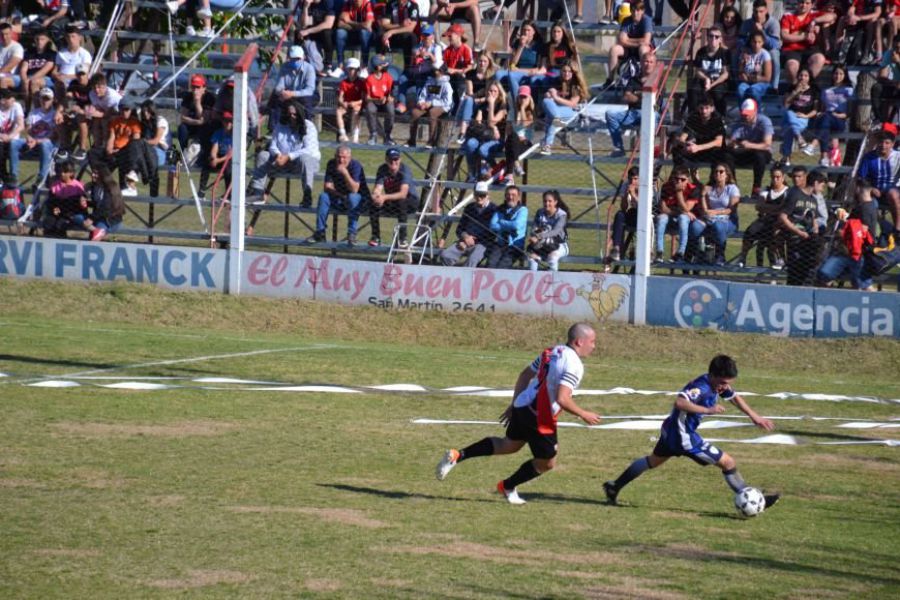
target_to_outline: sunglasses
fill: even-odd
[[[721,35],[717,34],[708,34],[708,37],[711,39],[718,39],[722,37]]]
[[[716,168],[715,173],[719,174],[720,173],[726,173],[728,172],[724,169],[717,169]]]

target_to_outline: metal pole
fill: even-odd
[[[247,108],[248,104],[249,70],[259,47],[255,44],[251,44],[236,65],[234,74],[233,121],[232,155],[231,166],[232,173],[231,186],[231,213],[229,255],[228,292],[232,294],[241,294],[242,258],[245,247],[245,205],[247,150],[247,139],[249,124]]]
[[[642,95],[639,166],[639,194],[636,245],[636,256],[633,299],[632,324],[641,325],[646,323],[647,294],[648,278],[650,274],[650,251],[651,247],[654,156],[655,111],[656,93],[655,87],[644,87]]]

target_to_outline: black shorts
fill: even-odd
[[[817,54],[822,54],[821,50],[815,49],[800,51],[793,51],[783,52],[781,56],[781,62],[783,67],[790,60],[795,60],[799,63],[801,68],[805,66],[809,58]]]
[[[534,457],[541,459],[549,459],[556,456],[558,449],[558,442],[556,433],[550,434],[540,434],[537,430],[537,417],[530,407],[514,408],[506,432],[506,437],[512,440],[527,442]]]

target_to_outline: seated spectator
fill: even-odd
[[[12,26],[8,23],[0,23],[0,89],[5,88],[19,88],[22,80],[19,71],[19,67],[24,58],[24,50],[21,44],[14,40]]]
[[[492,153],[496,150],[503,148],[505,140],[507,117],[507,103],[506,94],[499,82],[493,80],[488,87],[485,101],[476,113],[471,127],[462,147],[462,151],[467,161],[470,182],[474,182],[479,179],[482,172],[482,163],[491,162]]]
[[[95,227],[90,236],[91,241],[100,241],[106,237],[108,232],[116,230],[121,224],[124,205],[120,205],[118,216],[114,208],[113,195],[109,193],[102,180],[100,171],[91,169],[91,181],[85,189],[88,208],[90,212],[90,220]],[[116,197],[121,204],[120,192]]]
[[[731,5],[725,6],[720,13],[719,21],[714,24],[721,29],[723,35],[723,45],[730,51],[736,53],[740,46],[740,32],[743,21],[735,6],[731,2]]]
[[[725,263],[725,248],[728,236],[736,230],[737,208],[740,201],[740,191],[736,184],[730,167],[724,163],[718,163],[713,166],[709,185],[705,187],[701,195],[700,210],[701,217],[692,221],[690,227],[689,234],[691,238],[699,238],[708,228],[712,229],[715,246],[715,255],[714,264],[722,267]]]
[[[51,31],[54,38],[59,38],[61,32],[68,27],[73,17],[72,10],[73,6],[70,0],[39,0],[38,3],[42,13],[41,26]],[[84,19],[84,10],[82,5],[81,11],[82,15],[77,19]]]
[[[397,112],[403,113],[406,111],[408,89],[413,88],[415,96],[436,67],[440,67],[443,63],[443,55],[444,49],[442,45],[436,41],[434,27],[426,23],[421,26],[421,40],[413,51],[410,67],[406,68],[398,79],[397,86],[395,90],[397,99]]]
[[[470,23],[472,29],[473,41],[476,45],[480,35],[481,23],[481,15],[479,7],[479,0],[433,0],[428,18],[429,21],[453,22],[452,27],[457,25],[457,21],[460,20]]]
[[[371,248],[381,245],[380,232],[380,218],[382,214],[396,216],[398,221],[398,246],[406,249],[409,245],[407,239],[407,220],[408,216],[415,213],[419,206],[416,190],[411,171],[408,166],[402,163],[400,150],[390,147],[385,154],[385,163],[379,166],[376,175],[376,182],[371,196],[370,221],[372,236],[368,243]]]
[[[892,47],[900,33],[900,1],[896,0],[887,0],[885,3],[885,10],[884,15],[881,20],[882,22],[879,31],[887,31],[887,47]],[[893,11],[891,11],[891,4],[893,4]]]
[[[571,32],[566,29],[563,21],[557,21],[551,26],[549,40],[547,47],[547,77],[558,78],[562,67],[567,64],[580,64],[577,47]]]
[[[24,215],[26,210],[23,197],[23,193],[21,189],[18,185],[18,180],[10,175],[2,182],[2,190],[0,190],[0,220],[9,221],[16,221]],[[17,223],[16,226],[16,232],[20,235],[24,232],[24,228]],[[12,233],[13,227],[8,225],[8,230]]]
[[[110,120],[114,117],[118,109],[122,96],[116,91],[109,87],[105,76],[101,73],[97,73],[89,79],[89,97],[90,103],[86,115],[90,119],[89,128],[94,141],[94,145],[99,145],[105,142],[108,136],[108,128]]]
[[[155,154],[151,153],[141,138],[142,132],[141,123],[137,118],[134,99],[125,97],[119,103],[120,113],[110,120],[108,137],[105,144],[92,148],[89,155],[92,167],[97,168],[99,164],[105,163],[111,173],[118,168],[120,187],[125,187],[125,175],[134,170],[146,183],[158,178],[158,173]]]
[[[60,151],[57,158],[64,159],[70,157],[78,163],[86,158],[89,145],[89,137],[90,89],[87,68],[83,66],[78,66],[76,77],[70,81],[66,90],[64,103],[65,111],[57,113],[57,119],[61,121],[59,128],[60,139],[59,143]],[[73,136],[77,133],[77,146],[73,152]]]
[[[689,111],[694,112],[704,96],[710,96],[714,102],[716,110],[720,115],[724,115],[726,111],[727,82],[729,78],[729,68],[731,64],[730,51],[722,46],[722,31],[718,26],[712,26],[707,33],[708,44],[700,49],[693,61],[693,78],[688,82],[687,97],[687,107]]]
[[[671,258],[676,262],[684,261],[688,245],[691,223],[697,219],[696,210],[700,200],[701,187],[690,181],[690,171],[684,167],[674,167],[668,180],[663,186],[660,191],[659,213],[656,218],[656,247],[654,262],[659,263],[664,261],[664,254],[665,236],[670,223],[676,223],[679,236],[679,243],[677,251]]]
[[[39,29],[34,33],[33,42],[33,47],[26,50],[24,59],[19,68],[19,74],[22,84],[21,88],[25,94],[25,109],[30,110],[33,97],[38,95],[39,91],[51,84],[49,77],[55,66],[56,52],[52,47],[49,36],[45,29]]]
[[[519,29],[517,38],[510,44],[513,53],[508,62],[508,69],[498,71],[496,77],[501,83],[508,84],[509,93],[517,97],[519,85],[529,85],[534,92],[537,86],[546,85],[549,81],[546,64],[546,50],[533,22],[526,19]]]
[[[305,26],[298,30],[294,42],[300,46],[302,42],[313,41],[322,54],[324,73],[332,76],[332,58],[334,50],[334,28],[343,4],[340,0],[309,0],[303,3],[301,23]]]
[[[895,135],[887,132],[881,132],[877,139],[878,148],[864,155],[859,166],[858,176],[873,187],[871,194],[877,201],[880,208],[889,211],[893,218],[894,231],[900,231],[900,151],[894,149]]]
[[[193,74],[190,79],[190,90],[182,93],[180,110],[181,122],[178,129],[178,138],[181,149],[185,154],[185,159],[190,165],[195,158],[201,165],[208,162],[212,134],[215,130],[214,117],[215,95],[207,89],[205,78],[199,74]],[[192,141],[197,145],[191,148]]]
[[[579,104],[586,101],[589,97],[586,82],[574,63],[562,67],[561,77],[558,87],[551,87],[547,93],[542,104],[544,112],[545,128],[545,135],[540,151],[542,155],[550,155],[555,141],[555,137],[561,126],[557,123],[570,121],[576,114]]]
[[[381,135],[383,143],[387,145],[394,145],[395,143],[391,136],[395,115],[395,103],[392,91],[394,84],[393,79],[387,69],[389,63],[383,55],[376,55],[373,59],[373,71],[366,79],[366,115],[369,132],[368,144],[373,145],[377,144],[376,134]],[[379,123],[377,115],[380,111],[385,113],[384,124]]]
[[[79,29],[68,25],[65,30],[65,37],[66,47],[57,51],[55,62],[55,69],[51,74],[57,86],[57,92],[65,91],[72,80],[76,79],[78,70],[82,68],[85,72],[89,72],[92,61],[92,55],[82,47],[83,39]]]
[[[7,159],[12,157],[12,144],[19,139],[25,128],[24,111],[20,103],[15,100],[12,90],[4,87],[0,92],[0,179],[5,181],[10,174],[7,165]]]
[[[560,260],[569,254],[567,227],[567,221],[570,211],[566,203],[562,200],[558,191],[554,189],[545,191],[542,196],[543,207],[537,210],[533,223],[531,234],[527,239],[526,252],[529,269],[534,272],[544,263],[550,271],[557,271]]]
[[[317,243],[326,241],[327,218],[332,207],[348,212],[347,244],[351,246],[356,245],[357,224],[363,199],[369,195],[363,165],[357,160],[352,158],[351,149],[343,144],[336,149],[334,158],[327,162],[324,178],[323,190],[319,196],[317,208],[316,228],[313,235],[306,241],[310,243]]]
[[[251,181],[249,185],[248,194],[260,197],[265,201],[267,194],[267,185],[270,176],[282,174],[296,174],[302,176],[303,194],[302,206],[310,207],[314,178],[319,166],[321,156],[319,150],[318,133],[314,123],[306,118],[306,114],[300,102],[293,100],[288,102],[281,112],[280,122],[276,126],[269,146],[257,154]],[[261,212],[256,210],[247,229],[247,234],[251,235]]]
[[[715,110],[713,96],[705,95],[699,100],[697,109],[690,113],[675,145],[672,150],[673,161],[677,165],[687,164],[695,167],[728,160],[728,154],[724,145],[726,134],[725,124],[722,115]]]
[[[478,181],[475,186],[474,195],[474,201],[466,205],[457,227],[457,241],[453,244],[444,248],[440,254],[440,260],[444,266],[457,266],[461,259],[465,261],[463,266],[474,268],[478,266],[488,251],[494,249],[494,234],[491,229],[491,224],[498,207],[491,202],[489,194],[489,183],[485,181]]]
[[[44,182],[49,172],[53,155],[56,149],[57,133],[55,98],[53,90],[49,87],[41,90],[39,94],[40,101],[39,105],[33,107],[25,118],[24,137],[20,137],[11,141],[10,150],[10,167],[13,177],[18,179],[20,158],[37,156],[39,160],[39,170],[36,185]]]
[[[514,183],[513,176],[521,176],[526,173],[519,157],[531,148],[534,136],[535,104],[531,94],[530,86],[522,85],[519,89],[519,96],[516,101],[515,122],[510,132],[506,135],[505,158],[507,167],[506,184]]]
[[[803,151],[811,155],[815,152],[815,144],[818,143],[821,156],[820,161],[820,166],[841,166],[840,139],[831,136],[836,133],[844,133],[847,129],[847,124],[850,113],[850,104],[854,99],[854,90],[847,80],[846,68],[841,65],[835,65],[832,72],[832,86],[823,91],[820,98],[820,113],[811,126],[817,137]]]
[[[819,28],[816,22],[816,15],[812,10],[812,0],[800,0],[795,14],[786,13],[782,16],[781,23],[782,52],[781,59],[788,76],[790,85],[796,84],[799,69],[804,66],[808,67],[814,81],[826,62],[826,58],[817,45],[817,36]]]
[[[71,161],[62,161],[58,167],[58,174],[48,185],[49,194],[42,221],[42,226],[45,237],[62,238],[67,237],[67,231],[71,226],[84,227],[88,217],[88,206],[84,186],[75,176],[75,167]]]
[[[465,94],[462,98],[458,115],[459,137],[456,142],[461,145],[465,142],[467,130],[476,110],[483,110],[486,102],[488,85],[494,79],[495,65],[490,52],[483,52],[476,62],[476,68],[467,72]]]
[[[639,167],[632,167],[628,169],[627,180],[619,187],[620,209],[616,212],[612,225],[612,245],[610,260],[614,262],[621,260],[622,252],[624,245],[626,227],[636,228],[638,215],[637,210],[639,195]]]
[[[816,117],[819,113],[819,104],[821,93],[816,85],[811,82],[810,74],[807,69],[801,69],[798,75],[797,82],[783,100],[784,109],[783,113],[784,121],[782,136],[782,164],[789,165],[795,140],[804,151],[808,146],[803,137],[803,133],[809,128],[810,120]]]
[[[460,98],[466,89],[466,74],[475,68],[472,49],[466,43],[462,27],[458,24],[452,24],[443,36],[449,39],[449,44],[444,48],[442,57],[443,61],[442,66],[435,63],[435,67],[445,66],[450,79],[450,83],[456,98]]]
[[[856,290],[877,291],[872,285],[872,280],[865,274],[864,265],[864,252],[867,246],[872,246],[875,242],[871,232],[861,219],[860,209],[854,208],[847,218],[842,219],[840,243],[832,245],[832,252],[825,260],[816,273],[816,283],[820,286],[827,286],[846,274]]]
[[[781,31],[779,21],[769,14],[766,0],[753,0],[752,17],[742,22],[740,30],[740,45],[748,46],[750,35],[754,33],[761,33],[764,37],[764,49],[767,50],[772,60],[772,76],[771,83],[773,88],[777,91],[780,83],[780,65]],[[721,114],[725,112],[720,110]]]
[[[453,105],[453,93],[446,61],[441,67],[434,70],[434,74],[426,82],[418,96],[416,106],[411,112],[411,117],[407,144],[410,148],[416,146],[419,123],[422,118],[427,115],[429,120],[430,132],[426,147],[434,147],[439,145],[439,118],[451,110]]]
[[[827,58],[828,57],[836,54],[839,59],[840,52],[835,50],[835,35],[838,23],[841,16],[846,10],[848,2],[844,0],[817,0],[815,4],[816,6],[816,11],[815,23],[819,30],[817,34],[817,44]]]
[[[493,235],[494,243],[488,255],[487,262],[487,268],[512,268],[513,264],[524,257],[524,243],[528,225],[528,210],[521,202],[521,191],[514,185],[507,185],[504,191],[504,204],[498,208],[491,219],[490,226]]]
[[[873,188],[867,181],[857,178],[855,187],[854,202],[850,209],[857,211],[860,218],[874,237],[879,227],[879,210],[877,202],[874,199],[872,194]]]
[[[140,113],[139,117],[142,131],[142,138],[151,148],[156,157],[156,165],[164,165],[167,161],[167,154],[171,140],[168,120],[158,112],[153,99],[146,99],[140,106]],[[155,195],[151,191],[151,197]]]
[[[872,107],[874,118],[882,123],[891,123],[896,118],[900,104],[900,36],[895,36],[891,49],[884,53],[877,76],[877,80],[871,91]]]
[[[629,105],[625,111],[610,111],[606,113],[607,128],[612,139],[613,150],[610,157],[620,157],[625,155],[622,131],[624,127],[639,127],[641,120],[641,111],[642,95],[644,87],[653,84],[658,76],[655,53],[649,51],[641,59],[641,76],[629,82],[623,93],[623,101]]]
[[[360,45],[361,53],[361,61],[363,65],[368,65],[370,49],[371,49],[375,16],[373,5],[369,0],[347,0],[338,18],[335,34],[335,41],[337,53],[337,61],[341,67],[345,68],[345,52],[348,42],[352,40]]]
[[[387,5],[380,19],[379,36],[381,51],[388,52],[395,50],[402,50],[404,69],[408,69],[412,64],[412,58],[413,48],[417,46],[419,39],[420,17],[418,3],[414,0],[391,0]]]
[[[346,142],[351,141],[345,130],[345,116],[350,112],[351,134],[353,143],[359,143],[360,119],[365,96],[366,82],[359,77],[360,65],[359,60],[351,57],[346,62],[347,77],[340,82],[338,89],[336,116],[338,128],[338,137],[340,142]]]
[[[836,44],[840,44],[847,34],[847,30],[857,30],[864,34],[864,41],[862,46],[864,49],[861,64],[872,64],[877,62],[883,54],[883,40],[879,24],[883,14],[884,0],[854,0],[850,4],[846,14],[838,23],[836,33]]]
[[[763,97],[772,83],[772,60],[768,52],[763,48],[764,40],[763,33],[751,33],[749,46],[741,54],[738,71],[738,80],[737,91],[739,98],[744,99],[749,97],[755,99],[757,103],[761,103]]]
[[[208,181],[209,174],[222,172],[222,178],[226,190],[231,184],[231,169],[228,165],[232,156],[233,134],[233,114],[229,112],[224,112],[221,119],[222,127],[215,132],[211,139],[210,159],[201,176],[201,180]],[[207,190],[204,185],[201,194]]]
[[[741,121],[733,126],[728,143],[731,163],[737,166],[752,167],[753,171],[753,181],[752,196],[758,195],[766,168],[772,157],[771,153],[774,130],[771,120],[765,115],[759,113],[758,104],[751,97],[743,101],[740,107]]]
[[[216,94],[216,101],[214,107],[214,111],[215,115],[220,116],[226,112],[232,112],[234,104],[234,91],[235,85],[234,76],[230,76],[219,88]],[[247,99],[245,105],[245,113],[247,120],[247,135],[249,140],[256,140],[259,132],[260,114],[257,97],[255,93],[247,93]],[[307,53],[307,57],[311,56]]]
[[[784,205],[778,216],[778,224],[786,238],[787,248],[786,264],[788,285],[807,285],[811,283],[815,270],[820,245],[816,221],[818,205],[815,195],[825,190],[825,176],[815,171],[807,177],[807,169],[799,164],[793,167],[791,174],[795,185],[788,191]]]
[[[186,31],[187,35],[199,35],[205,37],[212,37],[216,34],[212,28],[212,12],[210,8],[210,0],[169,0],[166,4],[170,13],[174,15],[181,7],[187,4],[187,10],[189,18],[198,18],[203,27],[201,31],[196,32],[193,26],[188,26]]]
[[[767,252],[769,263],[777,269],[783,268],[784,262],[782,248],[783,244],[778,233],[778,216],[784,205],[788,188],[786,184],[784,168],[777,164],[771,170],[771,183],[755,206],[757,217],[745,230],[740,254],[736,261],[738,266],[743,267],[747,262],[747,256],[751,248],[756,244],[756,266],[763,266],[763,251]]]
[[[631,6],[632,14],[622,24],[616,42],[611,48],[609,53],[608,76],[606,82],[606,86],[612,85],[620,60],[638,60],[653,50],[653,22],[651,17],[646,13],[644,0],[639,0]]]
[[[305,52],[301,46],[293,45],[289,50],[289,61],[282,65],[279,70],[274,91],[269,101],[270,123],[278,123],[281,108],[285,103],[296,100],[301,103],[305,110],[306,114],[311,114],[317,101],[316,82],[316,75],[314,67],[307,61]]]

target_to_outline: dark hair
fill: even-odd
[[[802,165],[794,165],[792,169],[791,170],[791,174],[802,173],[807,173],[808,171],[806,167]]]
[[[0,89],[0,99],[5,99],[14,97],[14,93],[13,92],[10,88],[4,88]]]
[[[548,195],[555,199],[557,206],[557,210],[563,210],[567,215],[571,216],[570,210],[566,203],[562,199],[560,193],[555,189],[550,189],[543,192],[542,199]]]
[[[67,159],[58,163],[57,167],[60,173],[65,172],[75,172],[75,166],[72,160]]]
[[[520,192],[519,198],[520,204],[522,199],[521,196],[521,191],[519,187],[515,185],[507,185],[504,190],[504,195],[506,191],[514,190]]]
[[[299,100],[293,99],[284,105],[284,111],[292,107],[293,107],[297,113],[298,119],[297,118],[296,129],[301,136],[306,136],[306,110]]]
[[[103,73],[98,72],[93,75],[88,81],[88,85],[92,88],[99,84],[107,84],[107,79]]]
[[[766,0],[754,0],[752,7],[755,9],[760,7],[764,7],[768,9],[767,3]]]
[[[698,106],[715,105],[715,100],[711,94],[706,93],[701,96],[698,103]]]
[[[824,172],[817,170],[813,170],[809,175],[806,182],[810,185],[817,183],[822,183],[827,182],[828,179]]]
[[[645,10],[646,8],[645,4],[643,0],[639,0],[633,4],[632,8],[632,12],[636,11],[637,10]]]
[[[627,172],[627,176],[630,180],[631,177],[638,176],[639,174],[639,168],[635,166],[631,166]]]
[[[721,354],[714,357],[709,364],[708,374],[713,377],[732,379],[736,378],[738,375],[738,371],[736,363],[732,358],[723,354]]]
[[[0,30],[5,30],[10,29],[13,27],[7,22],[2,22],[4,23],[0,23]]]

